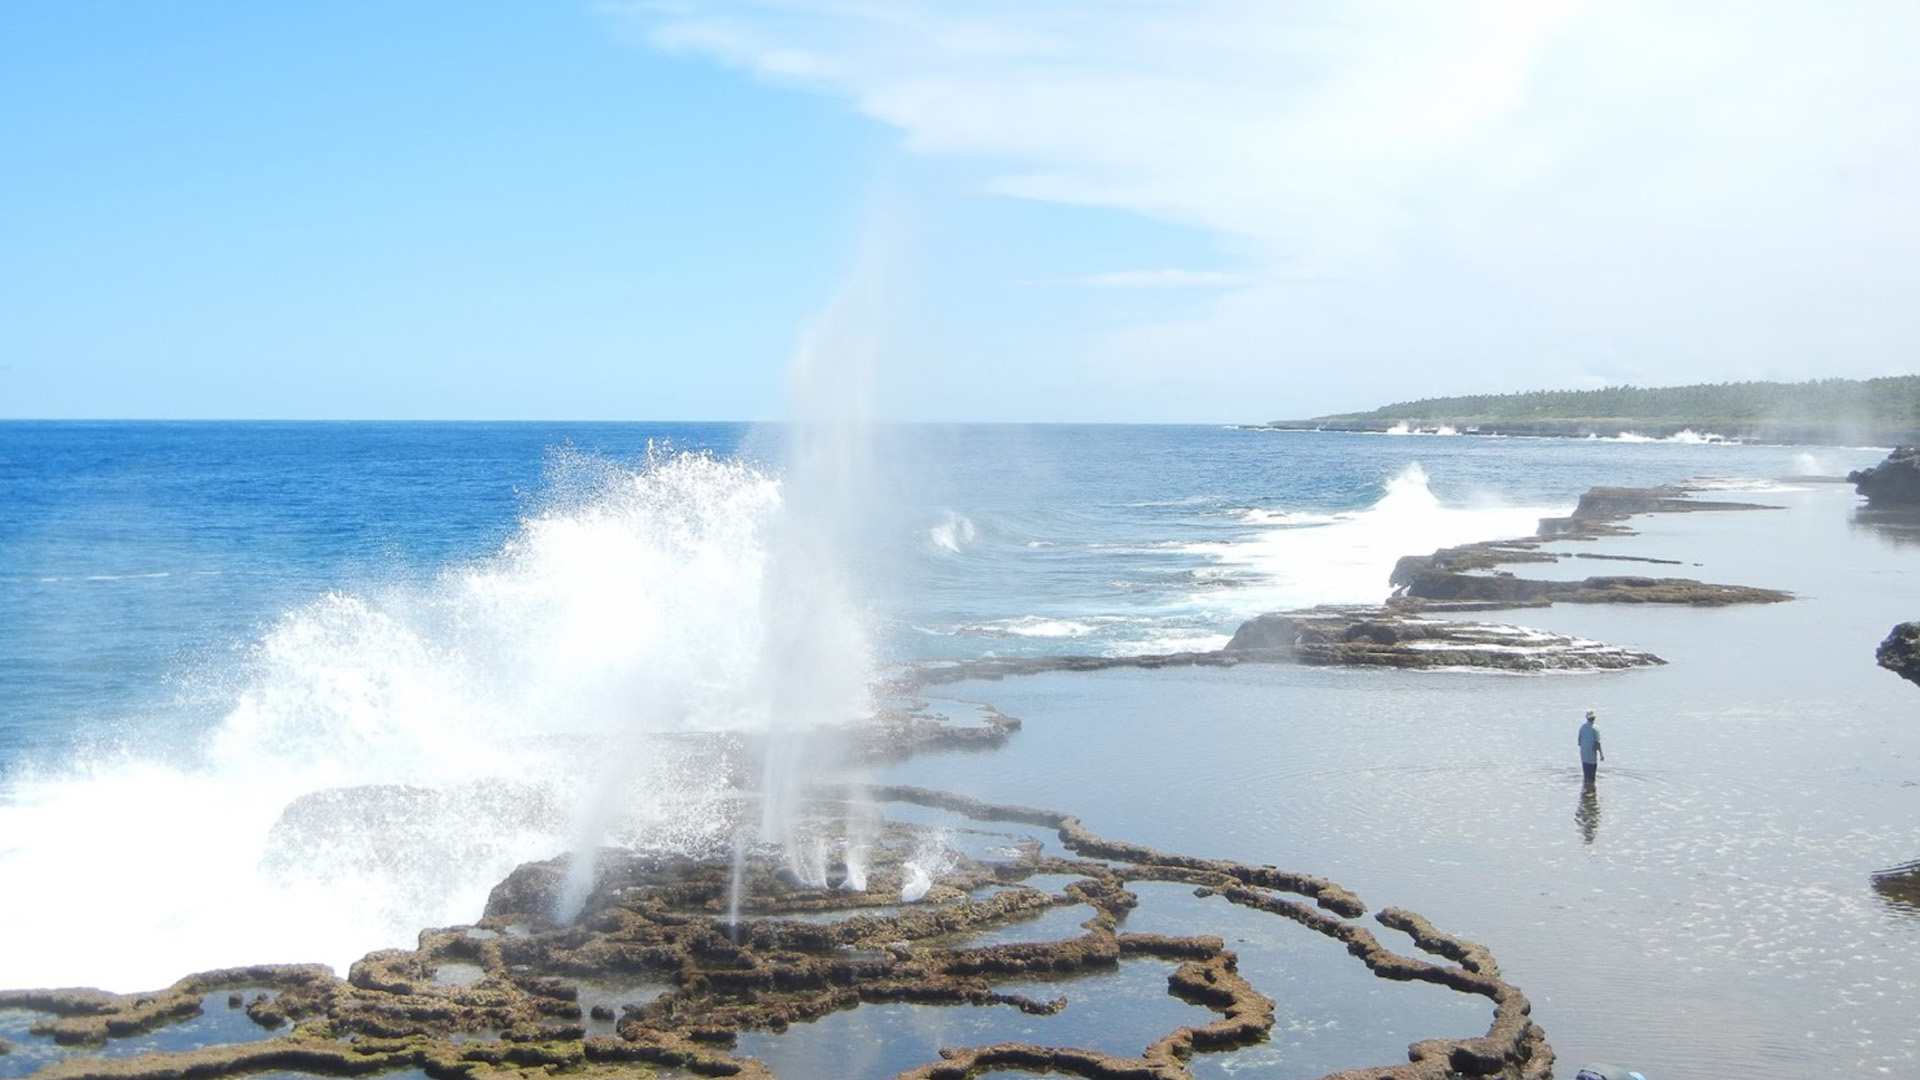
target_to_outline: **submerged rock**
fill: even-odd
[[[1701,606],[1780,602],[1793,598],[1787,591],[1758,587],[1707,583],[1692,579],[1628,575],[1594,576],[1579,580],[1525,578],[1500,568],[1510,564],[1556,562],[1569,555],[1539,550],[1546,541],[1587,540],[1631,533],[1620,521],[1639,514],[1778,509],[1761,504],[1692,498],[1686,488],[1668,486],[1644,489],[1595,487],[1582,496],[1572,516],[1541,520],[1534,536],[1466,545],[1400,558],[1389,578],[1400,610],[1454,611],[1547,606],[1556,603],[1650,603]],[[1572,557],[1606,557],[1572,552]],[[1652,563],[1672,560],[1633,559]]]
[[[1876,652],[1876,659],[1879,665],[1920,686],[1920,621],[1897,624],[1888,636],[1879,646]]]
[[[1595,576],[1575,581],[1524,578],[1507,572],[1463,573],[1444,559],[1444,551],[1433,556],[1404,559],[1392,578],[1400,596],[1418,601],[1439,602],[1413,605],[1428,610],[1461,610],[1453,605],[1471,603],[1482,609],[1545,606],[1557,603],[1651,603],[1699,606],[1781,602],[1793,598],[1789,592],[1761,587],[1717,584],[1686,578],[1659,578],[1636,575]]]
[[[1869,505],[1879,506],[1886,505],[1920,506],[1920,449],[1912,445],[1896,447],[1880,465],[1850,472],[1845,479],[1855,485],[1857,493],[1867,498]]]
[[[1646,652],[1515,625],[1423,618],[1378,607],[1325,607],[1290,613],[1261,615],[1241,625],[1223,652],[1248,659],[1278,659],[1316,665],[1383,666],[1405,668],[1481,668],[1515,671],[1602,670],[1664,664],[1662,658]]]
[[[1920,910],[1920,860],[1873,873],[1871,880],[1873,889],[1886,902],[1909,911]]]

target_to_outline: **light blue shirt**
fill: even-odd
[[[1578,742],[1582,764],[1596,764],[1601,750],[1600,736],[1592,720],[1582,723],[1578,733]]]

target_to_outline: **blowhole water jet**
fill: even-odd
[[[786,466],[779,510],[771,529],[761,595],[763,636],[757,669],[758,715],[764,717],[760,842],[782,850],[789,871],[812,887],[827,887],[827,850],[818,835],[802,836],[801,792],[810,784],[840,771],[841,730],[871,717],[874,664],[867,622],[849,574],[857,528],[871,494],[871,383],[877,358],[874,328],[879,324],[877,252],[871,248],[801,341],[789,379],[794,421],[784,430]],[[853,829],[841,832],[847,883],[865,879],[865,861]],[[738,911],[745,847],[736,844],[729,910]]]

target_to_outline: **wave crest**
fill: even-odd
[[[409,943],[420,927],[475,919],[490,888],[518,863],[598,841],[701,847],[725,843],[720,805],[740,782],[736,741],[721,733],[766,730],[781,711],[848,719],[862,711],[871,663],[862,616],[840,583],[808,557],[783,550],[792,538],[781,480],[748,464],[662,449],[637,468],[572,453],[555,454],[541,501],[498,552],[419,583],[322,595],[281,615],[208,690],[228,705],[188,761],[157,761],[123,751],[14,774],[0,811],[0,850],[0,922],[39,930],[9,948],[8,979],[19,984],[85,982],[131,991],[163,985],[186,971],[231,964],[322,959],[341,968],[372,948]],[[141,903],[124,903],[127,881],[139,882]]]

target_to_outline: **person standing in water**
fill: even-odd
[[[1579,729],[1577,739],[1583,771],[1583,782],[1591,786],[1596,780],[1598,762],[1605,760],[1600,737],[1596,727],[1597,711],[1589,709],[1586,714],[1585,721]]]

